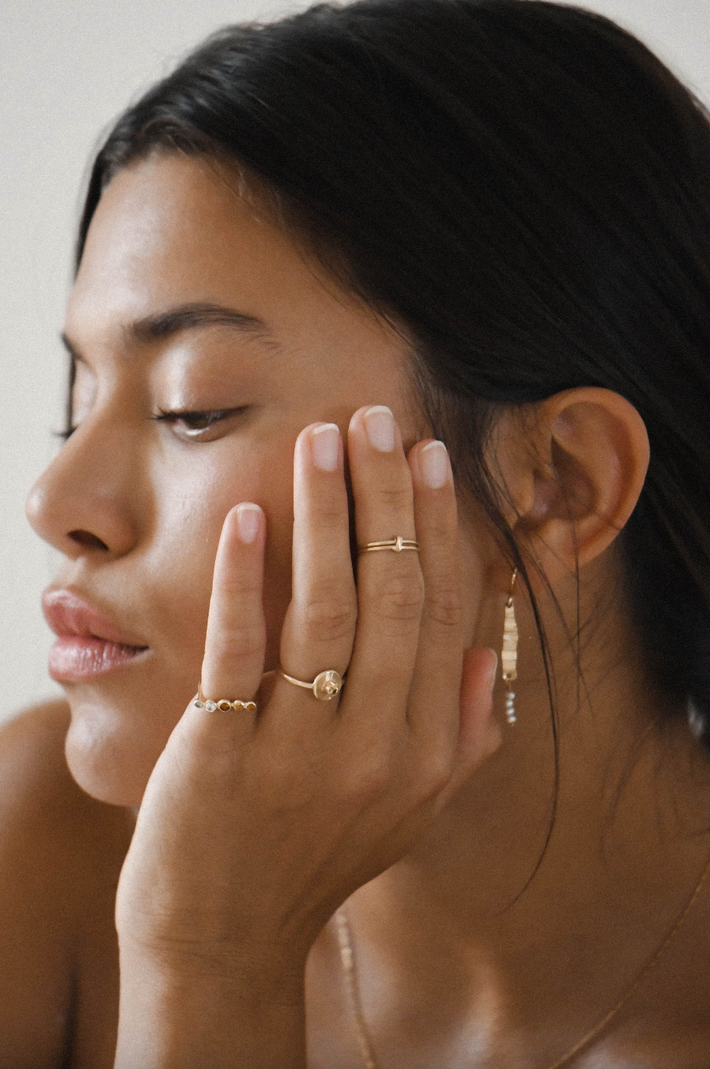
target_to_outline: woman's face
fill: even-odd
[[[77,362],[73,401],[75,432],[31,493],[27,509],[35,529],[65,555],[60,572],[46,599],[47,616],[62,635],[52,655],[51,672],[65,687],[73,714],[66,747],[70,768],[81,787],[100,799],[124,805],[138,804],[153,765],[199,682],[215,548],[225,514],[239,501],[258,501],[268,517],[266,603],[269,634],[267,670],[278,666],[278,637],[290,594],[293,445],[300,430],[318,420],[336,421],[344,431],[354,410],[369,403],[391,406],[407,442],[414,430],[404,342],[370,313],[330,284],[282,233],[235,194],[233,175],[208,160],[161,155],[123,169],[109,184],[96,210],[68,308],[65,335]],[[174,412],[213,414],[180,418]]]

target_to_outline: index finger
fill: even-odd
[[[216,556],[208,620],[201,682],[203,695],[209,699],[250,700],[258,689],[263,670],[266,644],[266,629],[263,605],[263,567],[265,532],[265,518],[259,505],[244,501],[231,510],[225,519]]]

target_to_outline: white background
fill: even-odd
[[[87,162],[103,131],[124,106],[209,32],[228,22],[276,18],[306,4],[295,0],[93,0],[3,0],[0,39],[0,481],[0,717],[58,690],[46,677],[46,660],[51,638],[39,611],[39,596],[55,569],[54,554],[33,535],[23,516],[24,496],[57,447],[50,431],[62,425],[65,361],[57,339],[69,284],[72,245]],[[610,16],[643,39],[704,100],[710,103],[710,0],[592,0],[582,5]]]

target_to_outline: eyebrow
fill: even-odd
[[[271,333],[260,319],[229,308],[209,303],[193,303],[180,306],[153,316],[149,316],[133,322],[127,329],[129,336],[140,342],[147,342],[163,339],[183,330],[212,325],[223,325],[267,339],[272,339]]]
[[[225,326],[265,342],[275,350],[281,348],[274,336],[262,320],[230,308],[210,303],[189,303],[149,316],[136,320],[125,327],[123,331],[127,342],[147,343],[168,338],[184,330],[214,326]],[[73,359],[81,361],[81,357],[65,333],[61,333],[61,340]]]

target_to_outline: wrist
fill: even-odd
[[[122,953],[119,1023],[115,1069],[196,1069],[287,1069],[305,1069],[304,963],[242,960],[229,969],[215,969],[214,963],[195,958],[169,964],[145,956]]]

